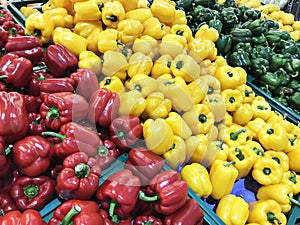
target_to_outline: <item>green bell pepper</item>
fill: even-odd
[[[277,71],[279,68],[284,67],[284,66],[287,62],[287,58],[282,54],[273,54],[270,59],[270,71],[273,72]]]
[[[278,97],[283,96],[281,95],[288,96],[293,95],[295,91],[292,88],[284,86],[279,86],[272,92],[273,94],[273,96]]]
[[[242,50],[238,50],[240,51],[236,51],[230,54],[228,57],[229,64],[232,66],[243,67],[245,69],[249,68],[251,65],[251,61],[250,61],[248,53]]]
[[[264,34],[259,35],[261,36],[253,36],[251,40],[251,44],[255,46],[258,45],[263,46],[267,46],[268,44],[266,37],[265,38]]]
[[[194,8],[194,9],[191,13],[192,17],[194,21],[197,21],[197,25],[203,22],[207,22],[213,19],[213,17],[214,17],[210,8],[204,7],[200,5],[199,5]]]
[[[235,28],[231,30],[230,33],[232,36],[233,45],[234,44],[238,44],[236,43],[242,42],[246,43],[251,41],[252,35],[252,33],[250,29],[244,28]]]
[[[265,24],[265,20],[257,19],[256,19],[250,23],[246,28],[250,30],[251,30],[252,34],[255,35],[261,35],[261,34],[266,32],[267,30],[267,28],[263,25]]]
[[[274,72],[274,73],[280,80],[280,85],[284,85],[284,86],[288,84],[290,81],[290,76],[283,68],[279,68],[279,69]]]
[[[232,39],[231,35],[221,33],[219,36],[219,37],[215,43],[215,45],[218,50],[218,52],[224,55],[225,55],[231,50],[232,44]]]
[[[258,10],[253,8],[249,8],[245,6],[241,6],[240,9],[243,7],[244,7],[242,18],[242,21],[249,21],[249,20],[251,21],[255,20],[260,19],[261,15],[261,10]]]
[[[252,74],[257,77],[258,76],[260,76],[266,73],[269,69],[269,61],[267,59],[261,58],[252,58],[251,61],[251,74]]]
[[[289,106],[296,109],[296,110],[300,110],[300,94],[299,90],[296,92],[288,98],[288,102]]]
[[[270,58],[274,53],[272,49],[268,46],[264,46],[258,45],[254,47],[253,46],[253,50],[251,54],[251,57],[256,58],[264,58],[268,60],[270,59]]]
[[[235,51],[244,51],[251,54],[253,51],[253,49],[250,43],[248,41],[247,43],[243,42],[240,42],[235,45],[234,46],[232,50]]]
[[[223,30],[228,32],[230,30],[237,24],[239,20],[237,14],[236,16],[236,11],[230,7],[231,8],[223,8],[220,14],[220,19],[223,25]]]
[[[276,86],[279,86],[281,81],[275,73],[269,72],[264,73],[266,74],[261,75],[257,81],[259,86],[266,86],[267,84],[268,89],[272,91],[278,87]]]
[[[296,91],[300,90],[300,82],[298,80],[294,79],[292,79],[288,84],[287,86],[291,88],[295,91]]]
[[[208,24],[209,26],[209,27],[213,28],[217,30],[219,34],[222,32],[222,27],[223,25],[220,19],[217,19],[215,16],[214,19],[210,20]]]

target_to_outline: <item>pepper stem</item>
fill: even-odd
[[[81,212],[81,207],[78,205],[74,205],[66,215],[61,222],[60,225],[68,225],[73,223],[72,221],[73,217]]]
[[[206,123],[207,122],[207,118],[205,114],[200,114],[198,117],[199,122],[202,123]]]
[[[267,130],[267,134],[269,134],[269,135],[274,133],[274,130],[271,128]]]
[[[61,134],[50,131],[44,131],[46,132],[42,132],[41,135],[44,136],[48,136],[46,135],[50,136],[55,137],[61,140],[61,141],[65,139],[66,137],[66,135]]]
[[[113,15],[109,16],[104,17],[108,20],[112,21],[113,22],[117,22],[118,19],[117,16]]]
[[[246,131],[246,129],[244,128],[242,129],[241,129],[235,132],[231,132],[230,135],[230,139],[233,140],[237,140],[238,139],[238,135],[242,133],[245,133]]]
[[[230,161],[232,162],[229,162],[223,165],[226,167],[230,167],[228,166],[233,165],[237,162],[234,161]]]
[[[258,155],[264,156],[264,150],[256,147],[255,148],[254,146],[253,151]]]
[[[142,91],[142,87],[138,84],[136,84],[134,88],[136,90],[140,92]]]
[[[177,30],[175,34],[177,35],[181,35],[182,36],[184,32],[183,30]]]
[[[264,168],[262,169],[264,170],[262,170],[265,175],[267,175],[271,174],[271,169],[266,167]]]
[[[158,198],[159,200],[158,195],[150,196],[146,196],[144,192],[143,191],[139,191],[139,198],[144,201],[147,202],[153,202],[158,200]]]
[[[179,60],[176,64],[176,69],[181,69],[183,67],[184,63],[182,60]]]
[[[283,223],[277,218],[273,212],[269,212],[267,213],[267,217],[268,221],[272,224],[276,224],[275,223],[276,220],[279,225]]]
[[[295,171],[291,171],[292,177],[291,175],[288,179],[293,183],[296,184],[297,182],[296,175]]]
[[[104,157],[108,155],[108,149],[104,146],[98,146],[97,150],[97,154],[101,157]]]
[[[123,140],[124,138],[125,140],[126,135],[124,131],[119,131],[118,130],[117,135],[118,138]]]
[[[87,164],[81,163],[80,163],[76,165],[74,171],[75,169],[75,175],[79,178],[84,178],[88,177],[88,176],[90,172],[90,168]]]
[[[13,146],[14,145],[9,145],[8,147],[4,149],[3,154],[3,156],[6,156],[10,153]]]
[[[300,207],[300,203],[296,200],[292,198],[289,198],[290,202]]]
[[[0,218],[4,216],[5,214],[4,210],[1,208],[0,209]]]
[[[220,149],[223,150],[223,148],[224,140],[222,140],[219,142],[221,143],[216,146]]]
[[[112,199],[110,202],[109,213],[110,218],[111,216],[111,221],[114,223],[119,223],[120,220],[119,220],[118,216],[114,214],[114,210],[118,203],[116,200]]]
[[[295,136],[291,139],[289,139],[289,141],[292,147],[293,145],[294,147],[294,143],[297,139],[297,135],[293,135]]]
[[[142,225],[152,225],[154,224],[150,221],[144,221],[143,220]]]
[[[245,159],[245,158],[244,154],[243,154],[241,149],[239,148],[235,148],[235,152],[238,152],[236,155],[237,158],[241,161]]]
[[[52,117],[54,119],[58,119],[59,117],[59,111],[57,107],[51,107],[48,112],[46,116],[46,118],[51,118]]]
[[[9,77],[6,75],[2,75],[1,74],[0,79],[5,79]]]
[[[31,199],[32,198],[36,197],[38,194],[39,190],[38,186],[34,185],[27,185],[29,186],[25,187],[24,191],[24,195]]]
[[[111,78],[107,78],[105,81],[104,85],[109,85],[111,83],[112,79]]]

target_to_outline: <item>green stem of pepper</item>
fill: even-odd
[[[73,217],[81,212],[81,207],[78,205],[74,205],[66,215],[61,222],[60,225],[68,225],[73,223],[72,221]]]
[[[147,202],[153,202],[158,200],[158,198],[159,200],[158,195],[150,196],[146,196],[144,192],[143,191],[139,191],[139,198],[144,201]]]
[[[221,139],[220,144],[217,145],[218,149],[224,150],[223,149],[224,140],[222,140]]]
[[[142,91],[142,87],[138,84],[136,84],[134,88],[136,90],[140,92]]]
[[[111,221],[114,223],[119,223],[120,220],[119,219],[117,215],[114,215],[114,210],[118,203],[116,200],[112,199],[110,202],[109,213],[110,218],[111,216]]]
[[[150,221],[146,221],[141,223],[143,224],[141,225],[152,225],[154,224]]]
[[[253,151],[258,155],[264,156],[264,150],[256,147],[255,148],[254,146]]]
[[[81,163],[80,163],[76,165],[74,169],[75,173],[75,175],[79,178],[87,178],[90,172],[90,168],[87,164]]]
[[[238,135],[242,133],[245,133],[246,131],[246,129],[244,128],[242,129],[241,129],[235,132],[231,132],[230,135],[230,139],[233,140],[237,140],[238,139]]]
[[[44,136],[50,136],[55,137],[61,140],[61,141],[65,139],[66,137],[66,135],[64,135],[50,131],[44,131],[46,132],[42,132],[41,135]]]
[[[107,78],[105,81],[104,85],[108,85],[111,84],[112,79],[111,78]]]
[[[52,117],[54,119],[58,119],[59,117],[59,111],[57,107],[51,107],[48,112],[46,116],[46,118],[51,118]]]
[[[118,131],[117,133],[117,137],[122,140],[125,139],[126,135],[124,131]]]
[[[4,210],[1,208],[0,209],[0,218],[4,216],[5,214]]]
[[[294,171],[291,171],[292,176],[287,179],[292,182],[294,184],[296,184],[297,183],[296,174]]]
[[[294,146],[295,141],[297,140],[297,135],[293,135],[295,136],[291,139],[289,139],[289,141],[292,147],[293,146]]]
[[[235,155],[237,156],[236,157],[241,161],[245,159],[245,157],[240,148],[235,148],[235,151],[239,153]]]
[[[296,200],[292,198],[289,198],[290,202],[298,206],[300,206],[300,203]]]
[[[9,77],[6,75],[2,75],[1,74],[0,79],[5,79]]]
[[[27,185],[29,186],[25,187],[24,191],[24,195],[31,199],[37,196],[39,191],[39,190],[38,186],[34,185]]]
[[[35,29],[34,32],[33,36],[34,35],[36,37],[43,35],[42,34],[41,30]]]
[[[274,130],[270,128],[270,129],[267,130],[267,134],[272,135],[270,134],[274,134]]]
[[[198,117],[199,122],[202,123],[206,123],[207,122],[207,118],[206,115],[202,114],[201,113]]]
[[[265,175],[267,175],[271,174],[271,169],[266,167],[264,168],[262,169],[264,170],[262,170]]]
[[[177,30],[176,33],[176,35],[181,35],[182,36],[184,32],[183,30]]]
[[[229,162],[223,165],[226,167],[230,167],[228,166],[233,165],[237,162],[234,161],[230,161],[232,162]]]
[[[117,16],[113,15],[109,16],[104,17],[108,20],[112,21],[113,22],[117,22],[118,18]]]
[[[235,102],[235,98],[234,97],[230,97],[229,100],[230,103],[234,103]]]
[[[267,213],[267,217],[268,221],[272,224],[276,224],[275,223],[276,220],[279,225],[283,223],[277,218],[273,212],[269,212]]]
[[[108,149],[104,146],[98,146],[97,149],[97,153],[100,157],[104,157],[108,155]]]
[[[13,145],[10,145],[6,148],[5,148],[2,154],[4,156],[6,156],[11,152]]]
[[[280,159],[277,157],[272,157],[273,161],[274,159],[279,165],[280,163]]]
[[[181,69],[183,67],[184,63],[182,60],[179,60],[176,64],[176,69]]]

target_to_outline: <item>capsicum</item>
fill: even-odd
[[[134,90],[134,89],[142,93],[143,96],[146,97],[157,90],[158,85],[157,84],[157,80],[145,74],[144,74],[137,73],[130,78],[126,83],[125,81],[125,88],[129,89],[130,90]]]
[[[271,158],[277,162],[280,166],[283,172],[287,172],[289,169],[289,159],[286,153],[285,153],[281,151],[277,151],[269,150],[265,152],[264,156],[270,158]]]
[[[187,46],[187,42],[186,38],[180,35],[168,33],[169,34],[165,34],[161,39],[161,41],[159,45],[159,53],[162,55],[167,54],[173,57],[184,52],[184,50]]]
[[[208,84],[200,77],[201,78],[195,79],[195,80],[191,82],[187,85],[190,90],[192,97],[193,103],[196,104],[200,103],[201,102],[205,99],[207,93],[209,88]]]
[[[293,195],[297,195],[300,191],[300,176],[298,174],[291,170],[289,170],[283,173],[283,177],[281,183],[283,183],[289,185],[292,189]]]
[[[4,216],[0,217],[0,223],[2,224],[21,225],[47,225],[47,224],[43,219],[39,211],[32,209],[28,209],[23,212],[17,211],[19,210],[14,210],[7,213]]]
[[[224,138],[224,142],[230,147],[232,146],[237,147],[240,145],[245,144],[249,141],[251,141],[253,137],[251,132],[247,129],[244,127],[234,123],[227,128],[229,129],[225,129]]]
[[[126,18],[118,22],[117,29],[119,32],[119,39],[122,43],[127,44],[134,42],[135,40],[141,36],[142,36],[143,30],[143,24],[138,20],[130,19],[126,19]]]
[[[115,144],[111,140],[107,139],[103,141],[103,144],[100,144],[98,145],[96,150],[97,154],[94,156],[97,161],[97,162],[102,170],[110,166],[116,159],[121,153],[117,148]]]
[[[226,111],[233,112],[235,112],[242,104],[243,100],[243,96],[239,90],[233,89],[226,89],[222,91],[221,94],[224,98],[226,109]]]
[[[102,6],[103,8],[103,4],[98,5],[96,1],[84,2],[86,1],[78,1],[73,4],[74,10],[74,20],[77,21],[99,21],[101,18],[101,12],[100,10]]]
[[[297,148],[293,150],[287,153],[287,154],[289,158],[289,167],[292,171],[293,170],[298,173],[300,172],[300,168],[298,163],[297,163],[299,159],[300,148]]]
[[[208,152],[213,153],[211,154],[215,155],[215,159],[223,160],[227,160],[229,152],[229,148],[227,144],[225,144],[223,140],[216,140],[214,141],[209,141],[208,144],[207,149],[208,147]]]
[[[199,135],[194,135],[189,137],[185,140],[186,146],[186,161],[189,162],[201,162],[203,166],[204,162],[204,158],[208,150],[208,137],[204,134],[197,134]]]
[[[15,204],[13,200],[10,196],[11,195],[8,195],[4,193],[0,193],[0,200],[1,198],[0,205],[0,218],[4,216],[7,213],[11,211],[18,210],[16,205]]]
[[[217,78],[221,85],[221,89],[223,90],[228,89],[234,89],[238,86],[242,84],[242,76],[236,68],[228,65],[225,65],[218,68],[215,73],[215,77]]]
[[[154,119],[159,118],[164,118],[168,117],[168,115],[172,108],[172,104],[170,100],[164,97],[164,94],[160,92],[154,92],[147,96],[146,101],[146,107],[142,115],[143,118],[150,118]]]
[[[261,96],[255,96],[255,97],[252,102],[251,105],[253,112],[253,118],[260,118],[264,120],[265,122],[271,115],[271,108],[270,104],[266,101],[266,99]]]
[[[233,112],[233,117],[232,115],[233,122],[243,126],[245,125],[252,119],[253,115],[253,111],[251,105],[249,103],[245,103],[243,104],[242,104],[237,108],[235,112]]]
[[[69,14],[68,13],[67,9],[62,7],[57,7],[52,9],[44,11],[43,13],[48,15],[50,16],[52,21],[53,21],[53,29],[57,27],[73,28],[73,16]]]
[[[116,76],[112,76],[110,77],[104,77],[102,81],[99,82],[99,87],[101,88],[105,88],[120,95],[120,94],[124,92],[125,90],[123,83],[120,79],[120,78]]]
[[[46,95],[47,95],[51,93],[65,92],[69,92],[73,93],[75,84],[74,80],[69,77],[60,77],[56,78],[49,78],[41,81],[40,86],[40,96],[42,100],[44,100]]]
[[[30,122],[29,125],[27,135],[41,135],[41,133],[47,130],[46,125],[45,127],[44,119],[41,118],[40,114],[34,113],[29,113],[28,116]]]
[[[125,11],[123,6],[120,2],[116,1],[118,2],[107,2],[105,3],[103,8],[102,9],[101,18],[102,16],[102,22],[109,28],[117,28],[119,22],[125,19]]]
[[[129,64],[127,73],[129,77],[132,77],[137,74],[144,74],[149,75],[151,71],[153,64],[153,62],[150,56],[143,54],[145,53],[139,52],[134,52],[130,57],[128,61]]]
[[[87,51],[83,51],[79,54],[79,58],[78,67],[80,69],[88,69],[92,70],[96,75],[100,74],[102,66],[101,60],[97,54],[92,51],[88,50]]]
[[[163,225],[163,221],[162,223],[161,219],[157,218],[154,216],[138,216],[134,218],[133,225],[142,225],[146,223],[148,224],[159,225]]]
[[[173,137],[173,143],[170,149],[166,151],[163,155],[163,157],[168,165],[173,169],[177,169],[184,164],[184,163],[186,159],[186,145],[184,140],[182,137],[175,135]]]
[[[166,121],[172,129],[174,135],[177,135],[185,139],[192,135],[192,132],[190,128],[181,115],[176,112],[170,112],[167,117],[166,120]]]

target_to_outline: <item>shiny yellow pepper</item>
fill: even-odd
[[[267,101],[266,100],[266,99],[261,96],[255,96],[251,104],[251,106],[253,110],[253,118],[261,118],[266,121],[271,115],[271,107]]]
[[[300,173],[300,162],[299,164],[300,156],[300,148],[297,148],[293,150],[287,153],[287,154],[289,158],[289,168],[297,173]]]
[[[188,50],[190,50],[189,54],[198,62],[200,62],[206,59],[208,59],[212,61],[217,57],[217,49],[215,46],[214,42],[213,42],[210,40],[203,40],[199,38],[196,38],[189,42],[188,46]]]
[[[175,12],[175,16],[174,20],[170,23],[168,25],[172,27],[172,26],[177,25],[187,25],[187,19],[186,14],[184,10],[177,9]]]
[[[129,0],[131,1],[123,0],[118,0],[122,5],[126,13],[128,11],[137,9],[138,5],[138,0]]]
[[[210,27],[206,24],[205,24],[201,26],[200,27],[196,32],[195,34],[195,38],[199,38],[203,40],[209,40],[213,42],[216,42],[217,38],[218,40],[219,35],[218,31],[215,28],[211,27]]]
[[[141,52],[146,55],[150,56],[151,58],[152,59],[156,57],[158,52],[158,44],[157,40],[152,37],[148,35],[143,35],[140,37],[135,39],[132,46],[132,50],[135,52]],[[151,74],[153,70],[153,68],[152,67]]]
[[[81,22],[77,22],[74,27],[73,30],[75,33],[85,38],[87,38],[94,30],[99,28],[102,29],[102,23],[99,21],[79,21]]]
[[[78,22],[81,21],[100,21],[101,17],[101,14],[100,7],[96,2],[92,1],[80,1],[82,2],[78,2],[74,3],[74,9],[75,13],[74,17],[74,21]]]
[[[83,51],[79,54],[79,58],[78,67],[80,68],[84,68],[92,70],[96,75],[99,75],[101,72],[102,65],[100,57],[93,52],[91,51]]]
[[[250,120],[245,126],[245,128],[249,130],[253,136],[254,141],[255,140],[258,140],[257,134],[260,129],[264,126],[266,122],[261,118],[257,118]]]
[[[67,13],[69,12],[64,8],[60,7],[59,8],[55,8],[45,11],[44,14],[46,14],[50,16],[53,22],[54,26],[54,28],[59,27],[72,28],[73,26],[73,16]]]
[[[243,126],[247,124],[252,118],[253,117],[253,113],[251,105],[248,103],[242,103],[233,113],[233,117],[232,115],[233,121],[233,122]]]
[[[157,90],[158,87],[157,80],[145,74],[139,74],[137,73],[125,82],[125,88],[127,88],[129,90],[136,90],[142,93],[143,96],[146,97]]]
[[[234,67],[232,67],[228,65],[225,65],[218,68],[215,73],[215,76],[219,81],[221,85],[221,89],[223,90],[230,89],[235,89],[236,91],[237,85],[238,87],[241,83],[241,77],[242,77],[239,71]]]
[[[45,3],[47,4],[43,4],[42,7],[42,12],[44,12],[50,9],[57,8],[65,8],[68,12],[70,15],[74,15],[74,8],[72,0],[50,0]]]
[[[139,20],[131,19],[124,19],[119,22],[117,26],[117,30],[119,31],[119,39],[122,43],[126,44],[134,42],[134,40],[142,35],[143,29],[143,25]]]
[[[288,139],[289,139],[287,147],[282,150],[283,152],[287,153],[292,151],[300,147],[300,141],[297,134],[296,134],[292,132],[293,133],[287,133]]]
[[[202,164],[203,166],[204,162],[201,161],[204,160],[205,154],[207,153],[208,149],[208,137],[203,134],[200,134],[196,135],[190,136],[185,140],[186,146],[187,154],[186,158],[187,162],[197,162]]]
[[[211,154],[215,156],[215,161],[216,159],[223,160],[227,160],[229,152],[229,148],[227,144],[225,144],[223,140],[215,140],[213,141],[209,141],[208,146],[208,152]]]
[[[285,154],[287,153],[281,152],[270,150],[267,151],[266,150],[264,156],[268,158],[271,158],[277,162],[280,166],[283,172],[287,172],[289,169],[289,159],[287,155]]]
[[[165,55],[161,55],[156,61],[155,59],[151,72],[151,76],[156,78],[164,74],[169,74],[171,73],[171,69],[170,69],[172,61],[173,60],[171,56],[167,54],[163,54]]]
[[[174,142],[174,140],[173,142],[174,136],[171,128],[165,120],[161,118],[158,118],[154,119],[148,119],[144,122],[143,127],[143,133],[146,145],[149,150],[158,155],[162,155],[169,150],[172,146]]]
[[[163,0],[154,0],[151,5],[151,11],[154,17],[158,18],[161,23],[165,23],[167,24],[172,22],[175,18],[176,10],[174,5],[167,1]]]
[[[171,110],[172,108],[172,104],[170,100],[165,98],[162,92],[154,92],[147,96],[146,101],[147,102],[146,107],[143,113],[142,117],[146,119],[150,118],[154,119],[159,118],[166,118]]]
[[[240,93],[242,93],[244,97],[243,99],[244,99],[243,103],[247,103],[251,104],[253,100],[255,97],[255,93],[250,86],[249,86],[245,84],[242,84],[236,87],[236,89],[240,91],[242,92]]]
[[[203,101],[205,98],[209,88],[207,83],[202,81],[204,80],[200,78],[196,79],[195,80],[191,82],[187,85],[191,93],[192,99],[194,104],[197,104]]]
[[[137,8],[132,10],[126,11],[125,16],[126,19],[132,19],[140,21],[142,24],[148,19],[153,17],[152,13],[150,8]]]
[[[116,76],[112,76],[110,77],[104,77],[99,83],[99,87],[101,88],[105,88],[109,90],[118,94],[120,94],[124,92],[125,90],[123,83],[120,79],[120,78]]]
[[[144,112],[147,103],[141,92],[140,92],[136,90],[131,90],[120,94],[120,99],[119,114],[122,115],[128,115],[139,116]]]
[[[185,162],[186,158],[186,145],[184,140],[182,137],[175,135],[173,137],[173,143],[170,149],[163,154],[163,157],[166,163],[173,169],[177,169]]]
[[[118,46],[118,42],[117,42],[119,34],[119,32],[115,29],[110,29],[108,28],[104,30],[100,32],[100,33],[98,36],[98,41],[97,43],[99,52],[104,53],[109,50],[116,50]]]
[[[118,1],[113,1],[111,2],[107,2],[105,3],[103,8],[102,9],[102,22],[109,28],[117,28],[119,22],[125,19],[125,11],[123,5]]]
[[[243,96],[239,90],[233,89],[226,89],[222,91],[221,94],[224,98],[226,109],[226,111],[231,112],[235,112],[242,104],[243,100]]]
[[[255,158],[263,157],[265,155],[265,151],[264,150],[260,144],[259,142],[252,140],[253,141],[249,141],[245,144],[245,148],[246,147],[251,150],[255,153],[257,157]]]
[[[247,142],[252,140],[252,133],[244,127],[234,123],[225,129],[224,138],[223,138],[225,143],[230,147],[237,147],[241,145],[246,144]]]
[[[98,27],[92,31],[88,36],[86,39],[87,39],[87,50],[92,51],[96,54],[99,54],[100,53],[98,49],[98,37],[100,33],[101,32],[103,31],[102,27]]]
[[[188,186],[195,192],[197,196],[206,198],[212,193],[212,185],[210,181],[209,174],[206,168],[199,163],[195,162],[184,166],[181,170],[180,172],[181,176],[182,179],[187,182]]]
[[[296,174],[294,171],[290,170],[287,171],[283,173],[282,183],[286,184],[292,188],[293,195],[296,195],[300,193],[300,175]]]
[[[292,131],[293,127],[293,123],[289,121],[288,121],[286,117],[289,115],[285,114],[284,115],[276,111],[272,111],[270,116],[267,120],[266,122],[271,123],[278,123],[284,127],[287,133],[290,133]]]
[[[184,120],[181,115],[176,112],[172,111],[173,112],[169,112],[168,116],[166,117],[166,121],[172,129],[174,135],[177,135],[185,139],[191,136],[192,134],[192,132],[190,128]]]
[[[163,26],[159,20],[155,17],[151,17],[147,19],[143,22],[144,32],[143,30],[143,35],[148,35],[158,40],[162,38],[166,33],[162,26]]]
[[[172,26],[170,32],[171,34],[175,34],[183,36],[187,41],[188,44],[193,38],[193,35],[191,30],[189,26],[185,24],[176,24]]]
[[[174,34],[167,34],[163,36],[159,45],[159,52],[161,55],[168,54],[172,56],[173,58],[177,56],[179,54],[183,53],[185,48],[186,48],[187,42],[186,38],[182,36]]]
[[[150,56],[143,54],[145,53],[139,52],[134,52],[136,53],[132,54],[128,61],[129,64],[127,73],[129,77],[133,77],[136,74],[144,74],[149,75],[151,71],[153,64],[153,62]]]
[[[220,123],[218,124],[223,123],[223,121],[226,117],[226,111],[225,102],[223,96],[220,94],[215,93],[211,94],[207,94],[205,99],[200,103],[202,103],[208,106],[210,110],[213,114],[215,122]]]

